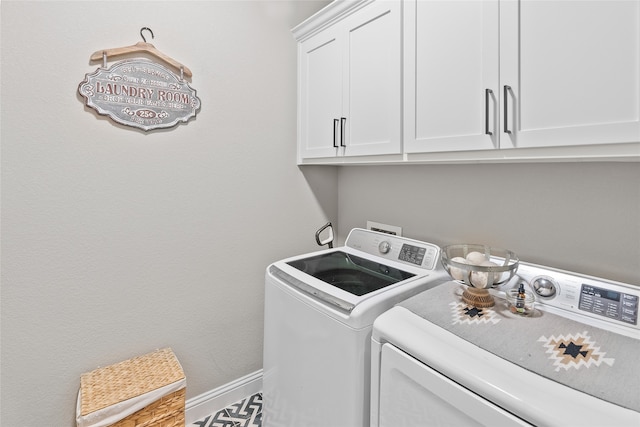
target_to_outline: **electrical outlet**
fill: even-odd
[[[367,229],[374,231],[390,234],[391,235],[402,236],[402,227],[390,225],[385,224],[371,221],[367,221]]]

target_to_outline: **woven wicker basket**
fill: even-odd
[[[184,384],[185,376],[180,364],[170,348],[166,348],[149,354],[137,357],[106,367],[95,370],[81,375],[81,382],[78,412],[80,416],[84,417],[126,401],[130,404],[138,400],[143,401],[145,394],[158,390],[173,384],[179,384],[180,389],[165,394],[140,409],[109,425],[119,427],[168,427],[185,426],[185,391]]]

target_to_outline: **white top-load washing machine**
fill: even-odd
[[[479,309],[466,305],[461,299],[463,283],[451,281],[406,300],[382,315],[375,322],[372,337],[372,387],[371,426],[520,426],[525,425],[581,427],[640,426],[640,328],[638,321],[640,287],[521,262],[517,274],[494,293],[496,302],[494,307]],[[525,292],[536,296],[534,310],[527,316],[522,316],[515,307],[505,303],[503,290],[518,288],[521,283]]]
[[[264,364],[263,371],[263,423],[265,427],[287,426],[292,427],[365,427],[369,425],[370,379],[370,341],[373,321],[380,314],[405,299],[449,279],[440,263],[440,249],[437,245],[396,236],[362,229],[352,229],[343,247],[328,249],[279,261],[267,267],[265,286]]]

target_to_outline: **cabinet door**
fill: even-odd
[[[412,0],[405,3],[405,68],[404,72],[405,96],[405,151],[409,153],[422,152],[488,149],[498,148],[499,55],[499,12],[497,0],[487,1]]]
[[[345,95],[343,99],[343,112],[342,117],[346,118],[344,134],[344,156],[388,154],[400,153],[402,149],[401,142],[401,65],[402,58],[401,15],[401,2],[395,1],[376,1],[365,6],[345,19],[344,80]]]
[[[506,97],[506,108],[501,115],[504,121],[501,146],[522,147],[557,146],[630,142],[640,142],[640,0],[559,0],[555,1],[503,0],[500,8],[501,46],[500,51],[501,95]]]
[[[298,134],[300,158],[332,157],[338,154],[338,129],[334,127],[335,120],[340,118],[342,113],[342,45],[339,28],[331,27],[299,44],[298,52],[299,62],[299,123]]]

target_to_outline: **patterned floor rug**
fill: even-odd
[[[208,416],[201,420],[192,423],[190,427],[261,427],[262,411],[262,393],[257,393],[229,406],[218,412]]]

